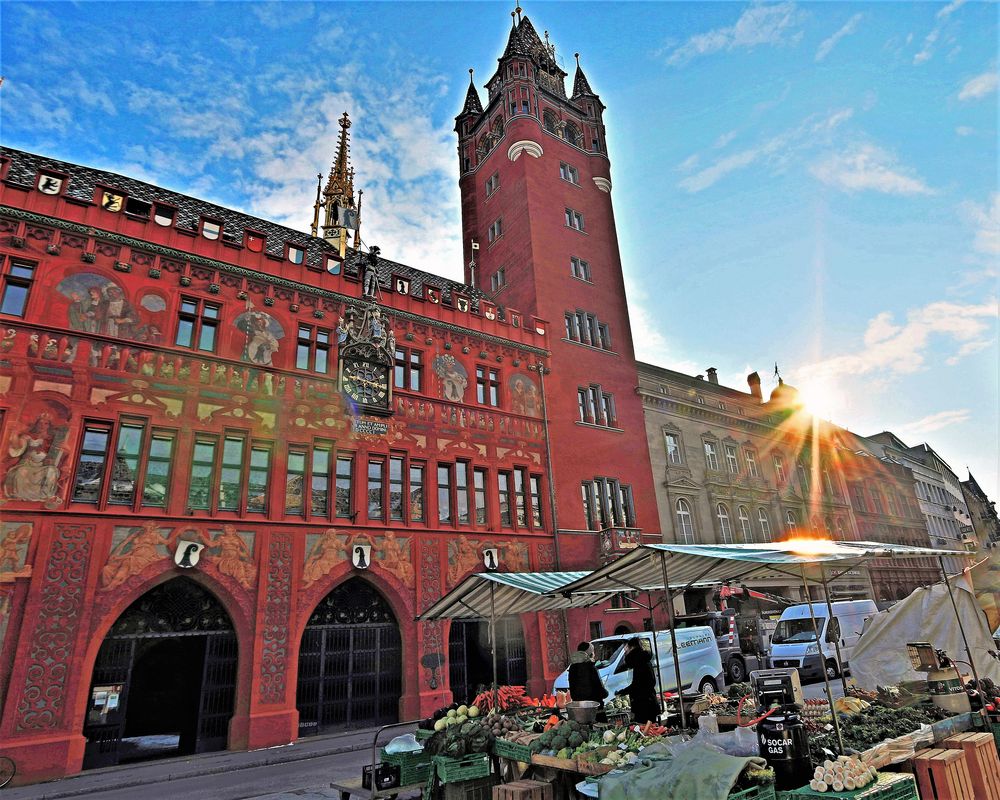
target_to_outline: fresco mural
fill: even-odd
[[[432,369],[439,377],[441,381],[441,395],[443,399],[455,402],[463,402],[465,393],[468,383],[468,374],[464,366],[453,356],[449,354],[443,354],[435,357],[432,363]]]
[[[236,318],[234,322],[235,326],[246,335],[242,358],[251,363],[263,366],[272,366],[272,355],[279,350],[279,339],[284,338],[284,331],[279,322],[265,312],[257,311],[247,311]]]
[[[8,458],[6,471],[3,482],[3,494],[6,499],[50,503],[58,500],[62,482],[62,464],[69,454],[65,444],[69,429],[67,410],[58,404],[48,401],[36,402],[31,405],[42,409],[30,424],[17,420],[12,423],[6,453]]]
[[[516,414],[520,414],[535,417],[541,417],[541,397],[536,384],[530,376],[522,373],[514,373],[509,380],[511,403],[511,411]]]
[[[127,298],[125,291],[114,281],[102,275],[88,272],[81,272],[66,277],[57,286],[59,293],[68,301],[67,322],[71,329],[87,333],[96,333],[126,339],[154,343],[159,341],[162,327],[158,320],[144,319],[136,308]],[[166,308],[166,303],[157,294],[143,299],[142,308],[156,312],[156,316]],[[148,304],[146,299],[153,299],[153,308]]]

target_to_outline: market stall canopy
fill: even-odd
[[[652,591],[665,589],[664,566],[670,589],[679,589],[698,583],[739,583],[747,580],[782,576],[800,578],[804,568],[815,564],[829,566],[833,576],[873,558],[902,559],[968,555],[962,551],[924,548],[868,541],[835,541],[823,539],[793,539],[787,541],[757,544],[718,544],[714,545],[644,544],[604,566],[554,590],[568,599],[581,594],[607,595],[625,590]]]
[[[494,609],[497,618],[507,615],[594,605],[621,591],[620,587],[606,593],[589,593],[573,598],[567,598],[558,592],[564,586],[586,577],[589,572],[536,572],[514,573],[488,572],[470,575],[420,615],[417,620],[468,618],[490,618]]]

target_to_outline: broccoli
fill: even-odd
[[[567,747],[567,740],[564,736],[560,735],[552,739],[551,748],[557,751],[561,750]]]
[[[584,740],[583,736],[578,732],[573,732],[568,739],[568,745],[573,748],[576,748],[583,744]]]

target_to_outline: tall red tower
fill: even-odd
[[[517,16],[495,73],[487,82],[488,100],[484,109],[474,84],[470,84],[463,109],[456,119],[467,282],[474,282],[509,314],[523,312],[548,320],[553,328],[551,372],[545,379],[562,569],[592,568],[601,555],[601,542],[616,547],[642,536],[659,541],[657,515],[628,313],[611,194],[610,163],[605,142],[604,106],[577,62],[571,96],[565,92],[566,75],[545,32],[543,41],[528,18]]]

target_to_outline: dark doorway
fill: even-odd
[[[225,749],[234,704],[238,653],[235,633],[227,613],[213,595],[189,578],[178,578],[155,587],[132,604],[116,622],[102,644],[93,671],[87,716],[83,732],[87,740],[83,768],[103,767],[125,762]]]
[[[492,660],[489,641],[489,627],[487,622],[479,620],[454,620],[451,625],[449,636],[449,679],[454,702],[466,702],[492,684]],[[497,620],[497,679],[499,685],[509,685],[522,686],[526,684],[527,674],[524,638],[520,619],[515,616]]]
[[[402,692],[402,647],[398,623],[384,597],[368,582],[354,577],[336,588],[320,602],[305,628],[300,649],[296,703],[299,713],[299,735],[304,736],[339,730],[385,724],[398,721],[399,702]]]

